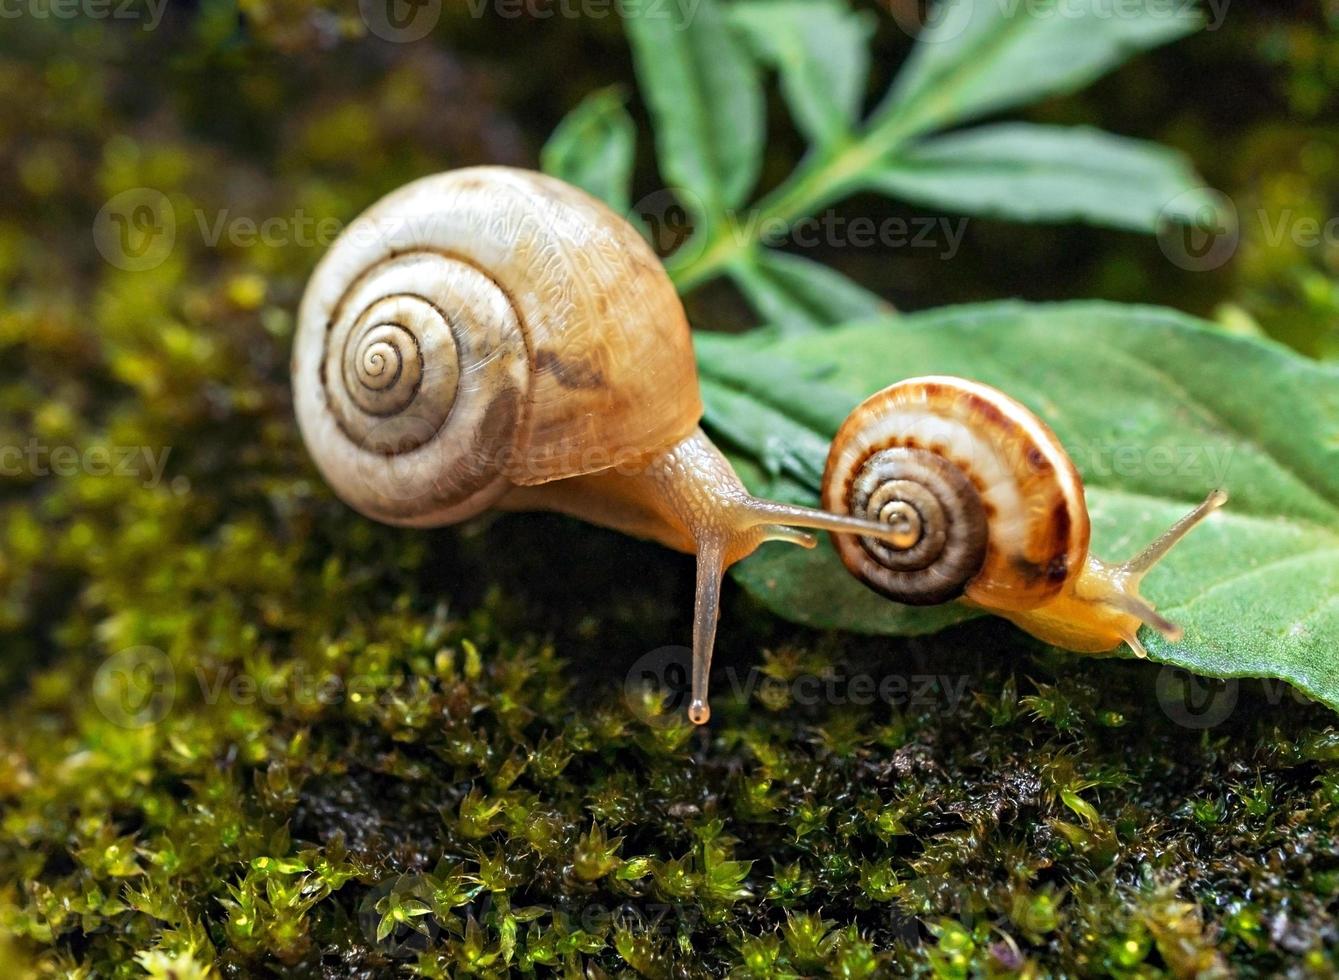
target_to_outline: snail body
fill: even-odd
[[[900,533],[899,541],[837,534],[833,542],[846,568],[868,587],[904,604],[929,604],[958,599],[1002,616],[1041,639],[1076,652],[1103,652],[1126,642],[1138,656],[1146,655],[1136,633],[1145,624],[1176,640],[1181,632],[1138,593],[1142,576],[1192,528],[1226,501],[1226,493],[1216,490],[1136,557],[1117,564],[1089,554],[1090,526],[1081,477],[1053,432],[1021,403],[986,385],[949,376],[906,379],[870,396],[847,417],[832,443],[823,477],[822,503],[825,510],[881,521]]]
[[[560,511],[698,556],[693,644],[692,721],[708,720],[707,685],[723,570],[769,539],[814,546],[802,527],[893,538],[894,532],[878,522],[767,501],[749,495],[730,465],[699,428],[702,410],[689,326],[676,292],[653,251],[627,222],[584,192],[542,174],[502,167],[477,167],[426,177],[390,193],[344,230],[314,271],[300,306],[292,365],[295,409],[303,439],[320,472],[342,500],[368,517],[390,524],[423,527],[457,523],[491,509]]]

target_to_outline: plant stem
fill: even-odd
[[[742,223],[730,216],[719,222],[707,243],[691,260],[675,263],[672,256],[667,264],[669,273],[679,290],[685,292],[718,275],[753,252],[757,245],[756,230],[776,221],[788,224],[814,211],[852,187],[855,180],[881,159],[896,151],[907,138],[915,134],[915,127],[905,121],[888,118],[869,126],[860,137],[825,155],[812,157],[797,168],[787,180],[757,202],[750,220]]]

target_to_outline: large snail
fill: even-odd
[[[1136,632],[1143,623],[1176,640],[1181,631],[1138,594],[1142,576],[1191,529],[1228,499],[1217,489],[1132,560],[1112,564],[1089,554],[1090,527],[1081,478],[1053,432],[1021,403],[985,385],[950,377],[921,377],[899,382],[867,398],[844,422],[831,445],[823,480],[822,505],[830,511],[874,518],[901,532],[900,541],[833,535],[836,548],[847,568],[870,588],[904,604],[932,604],[958,598],[1002,616],[1043,640],[1076,652],[1105,652],[1124,642],[1140,657],[1146,654]]]
[[[708,720],[707,686],[723,570],[771,539],[812,547],[815,540],[795,527],[844,531],[897,542],[900,533],[876,522],[758,499],[748,494],[730,465],[698,427],[702,409],[688,323],[679,300],[656,255],[629,224],[586,193],[539,173],[484,166],[436,175],[409,184],[381,199],[340,235],[316,269],[302,300],[292,366],[295,406],[304,440],[320,471],[342,499],[367,516],[391,524],[423,527],[455,523],[492,508],[560,511],[697,555],[698,569],[694,618],[691,720]]]

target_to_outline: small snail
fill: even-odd
[[[1089,554],[1090,527],[1081,478],[1053,432],[1023,405],[988,386],[954,377],[919,377],[899,382],[867,398],[846,418],[831,446],[823,479],[822,506],[829,511],[879,520],[898,532],[898,540],[834,535],[835,546],[846,567],[865,585],[901,603],[925,605],[957,598],[1004,617],[1043,640],[1076,652],[1102,652],[1126,642],[1139,657],[1146,654],[1136,632],[1143,623],[1176,640],[1181,631],[1138,594],[1140,580],[1185,534],[1227,500],[1226,492],[1216,490],[1138,555],[1123,563],[1109,563]]]
[[[897,541],[898,533],[877,522],[754,498],[698,426],[702,410],[688,322],[674,289],[655,254],[629,224],[585,192],[535,172],[482,166],[424,178],[390,193],[344,231],[318,265],[302,299],[292,364],[295,410],[305,443],[324,477],[345,502],[369,517],[391,524],[421,527],[456,523],[491,509],[560,511],[698,556],[694,621],[691,720],[708,720],[707,687],[723,570],[771,539],[813,547],[815,539],[794,527],[844,531]]]

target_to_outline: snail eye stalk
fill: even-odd
[[[1120,589],[1105,599],[1109,604],[1155,630],[1172,642],[1180,641],[1183,634],[1181,627],[1156,611],[1152,605],[1139,594],[1139,587],[1144,576],[1160,561],[1192,530],[1228,501],[1228,494],[1223,489],[1215,489],[1208,494],[1202,502],[1175,523],[1137,555],[1127,561],[1106,566],[1107,575]],[[1137,656],[1146,658],[1147,652],[1134,631],[1130,629],[1123,638]]]

